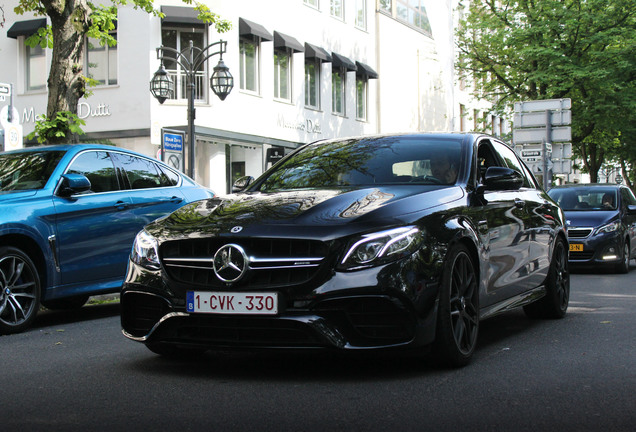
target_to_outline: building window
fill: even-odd
[[[274,51],[274,94],[275,98],[291,101],[291,69],[292,56],[289,49],[282,50],[281,48]]]
[[[330,0],[330,12],[331,16],[335,17],[341,20],[344,20],[344,0]]]
[[[305,60],[305,105],[308,107],[318,109],[320,108],[320,80],[321,60],[313,58]]]
[[[366,21],[366,0],[356,0],[356,12],[355,23],[356,27],[361,29],[366,30],[367,26]]]
[[[368,79],[363,76],[356,76],[356,116],[358,120],[362,120],[366,121],[367,119],[368,90]]]
[[[106,44],[102,46],[97,39],[87,38],[86,43],[86,68],[88,77],[96,80],[102,85],[116,85],[118,81],[117,78],[117,45],[109,46]],[[116,33],[111,33],[111,37],[117,38]]]
[[[392,12],[392,0],[379,0],[379,6],[380,10],[390,13]]]
[[[345,115],[345,99],[346,77],[346,70],[343,68],[334,68],[332,72],[332,111],[334,114]]]
[[[253,92],[258,94],[258,65],[259,47],[258,43],[252,41],[241,39],[239,44],[240,54],[240,89]]]
[[[46,85],[46,73],[47,69],[46,64],[46,57],[45,50],[39,45],[37,45],[33,48],[27,45],[26,48],[26,83],[27,91],[33,91],[45,89]]]
[[[318,9],[319,7],[319,0],[303,0],[305,4],[314,8]]]
[[[202,49],[206,46],[204,26],[197,27],[179,28],[162,28],[162,46],[173,48],[189,57],[189,46],[191,40],[194,47]],[[180,64],[167,57],[174,57],[174,54],[167,54],[163,61],[165,67],[175,86],[172,99],[183,100],[187,99],[187,74]],[[203,101],[207,100],[207,85],[205,63],[196,70],[194,81],[195,86],[194,93],[194,100]]]
[[[459,115],[460,127],[460,131],[462,132],[466,130],[465,122],[466,110],[465,106],[462,104],[460,104],[459,107]]]
[[[396,4],[397,18],[402,21],[423,31],[428,35],[432,35],[430,24],[427,15],[425,5],[424,6],[425,0],[397,0]]]

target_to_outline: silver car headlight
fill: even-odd
[[[160,270],[160,264],[158,254],[158,244],[156,239],[146,231],[142,230],[137,235],[134,242],[131,254],[131,260],[135,263],[145,268],[152,270]]]
[[[617,221],[615,221],[600,227],[596,229],[595,235],[603,233],[610,233],[615,231],[619,229],[620,223]]]
[[[364,235],[352,241],[339,266],[340,269],[349,270],[379,265],[387,263],[409,255],[419,249],[423,241],[424,234],[418,227],[403,227]]]

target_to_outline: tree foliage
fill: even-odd
[[[73,142],[77,140],[77,135],[71,132],[77,128],[77,110],[79,99],[87,95],[87,88],[92,82],[86,75],[84,68],[85,41],[87,36],[98,40],[102,44],[115,45],[116,41],[109,32],[115,28],[118,7],[128,5],[156,16],[163,17],[162,13],[155,7],[153,0],[110,0],[107,5],[93,3],[86,0],[20,0],[14,12],[21,14],[32,12],[37,16],[48,16],[51,24],[45,29],[41,29],[27,40],[27,45],[52,48],[51,68],[47,82],[48,91],[47,114],[38,123],[48,131],[51,124],[60,124],[63,133],[49,133],[52,142]],[[181,0],[186,4],[194,6],[200,20],[205,23],[214,24],[219,33],[230,30],[231,24],[214,13],[206,5],[193,0]],[[65,113],[62,117],[70,121],[66,127],[59,123],[58,113]]]
[[[632,127],[636,107],[636,89],[634,83],[636,71],[636,0],[476,0],[459,6],[462,16],[457,34],[460,56],[457,66],[460,76],[473,79],[476,93],[493,101],[498,112],[509,112],[514,101],[572,98],[572,117],[573,147],[576,156],[580,157],[595,183],[600,166],[609,158],[630,155],[636,160],[634,135],[627,130]],[[622,146],[615,146],[617,138]]]

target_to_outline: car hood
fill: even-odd
[[[566,224],[571,227],[596,227],[604,225],[618,218],[618,211],[565,211]]]
[[[325,228],[334,233],[347,226],[356,225],[358,229],[364,229],[359,225],[378,226],[388,226],[408,223],[432,208],[463,198],[463,189],[459,187],[434,187],[394,186],[347,190],[305,190],[270,193],[247,193],[195,202],[185,206],[170,215],[151,224],[148,229],[156,235],[173,235],[199,233],[203,235],[211,235],[240,231],[242,235],[267,235],[266,225],[278,235],[286,235],[279,229],[283,226],[293,226],[297,235],[300,229],[307,238],[311,232],[323,236]]]

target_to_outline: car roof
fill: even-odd
[[[78,151],[88,149],[120,150],[127,151],[134,153],[136,152],[130,150],[117,147],[113,145],[101,144],[82,143],[80,144],[68,144],[46,145],[39,145],[3,152],[1,153],[18,153],[38,151],[61,151],[76,150]]]
[[[574,184],[569,184],[553,186],[550,190],[554,189],[577,188],[615,188],[624,187],[626,186],[613,183],[572,183]]]

